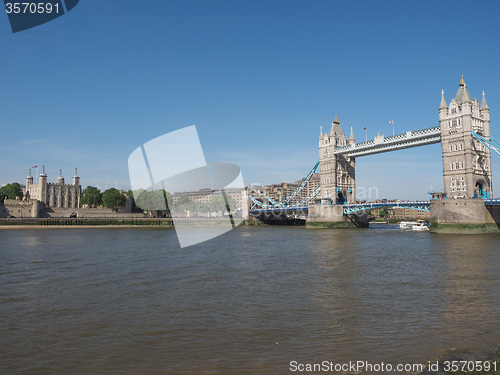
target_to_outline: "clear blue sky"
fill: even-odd
[[[0,16],[1,68],[0,104],[1,132],[0,185],[15,181],[23,183],[30,166],[45,165],[50,181],[54,181],[60,168],[68,180],[77,166],[83,185],[128,187],[127,158],[134,149],[153,138],[185,126],[196,125],[208,162],[232,162],[240,166],[246,183],[273,183],[296,180],[306,175],[318,158],[317,144],[320,126],[328,130],[336,113],[346,133],[352,125],[357,141],[365,140],[365,125],[370,139],[378,133],[392,135],[391,119],[395,121],[397,133],[437,125],[441,89],[448,101],[455,96],[462,73],[472,97],[480,98],[484,89],[491,111],[493,136],[500,139],[500,51],[500,3],[493,1],[311,1],[178,1],[84,0],[68,14],[31,30],[12,34],[6,13]],[[407,199],[426,199],[430,181],[435,189],[443,188],[440,144],[413,149],[357,158],[357,187],[378,187],[380,197]],[[500,157],[493,156],[494,188],[499,195]]]

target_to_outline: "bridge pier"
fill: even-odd
[[[341,228],[368,227],[369,223],[366,214],[353,214],[349,216],[344,215],[343,205],[339,204],[327,205],[317,204],[308,206],[308,215],[306,221],[306,228]]]
[[[440,199],[431,201],[430,207],[431,213],[431,224],[430,231],[436,233],[496,233],[500,232],[500,205],[486,205],[483,199]]]

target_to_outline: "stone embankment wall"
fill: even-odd
[[[12,216],[16,218],[68,218],[75,212],[78,218],[144,218],[146,214],[140,213],[128,213],[116,211],[108,208],[57,208],[47,207],[39,201],[24,201],[20,200],[6,199],[3,204],[0,204],[0,217],[7,217]]]
[[[480,199],[441,199],[431,201],[431,231],[437,233],[481,233],[500,232],[500,206],[485,206],[484,201]]]

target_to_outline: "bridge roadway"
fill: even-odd
[[[386,207],[407,208],[430,212],[430,201],[385,201],[383,202],[376,202],[357,204],[343,205],[344,214],[349,214],[365,210]],[[309,208],[306,204],[301,206],[293,206],[274,208],[252,209],[248,211],[252,214],[261,214],[292,213],[296,212],[307,213]],[[484,201],[486,206],[500,206],[500,199],[489,199]]]
[[[364,210],[385,207],[405,207],[425,211],[430,211],[430,201],[384,201],[384,202],[356,204],[347,205],[343,205],[344,214],[349,214]],[[293,206],[270,208],[252,209],[248,211],[252,214],[267,214],[286,213],[301,212],[305,213],[308,212],[308,205],[303,205],[301,206]]]

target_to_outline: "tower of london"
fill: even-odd
[[[24,199],[40,201],[49,207],[60,208],[77,208],[80,206],[80,202],[82,191],[80,183],[80,179],[75,168],[72,184],[66,184],[61,170],[55,184],[47,182],[47,176],[45,173],[45,167],[39,176],[39,182],[35,183],[30,171],[26,179],[26,186],[23,192],[24,196]]]

